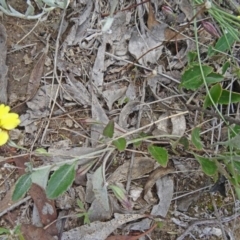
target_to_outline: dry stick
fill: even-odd
[[[219,115],[219,114],[211,110],[204,109],[201,107],[195,106],[188,104],[183,103],[185,102],[181,102],[184,104],[185,108],[185,109],[178,109],[172,108],[165,105],[160,102],[159,103],[163,109],[170,110],[184,111],[189,110],[193,111],[197,110],[209,115],[213,116],[211,117],[216,117],[218,119],[222,120],[222,119]],[[236,119],[233,118],[225,115],[223,115],[224,119],[230,123],[228,124],[236,124],[240,125],[240,120]]]
[[[210,193],[211,199],[213,204],[215,215],[217,219],[222,232],[223,239],[226,240],[228,239],[226,235],[224,227],[221,221],[221,219],[217,208],[215,199],[214,198],[212,193]]]
[[[216,224],[220,225],[219,224],[217,219],[212,219],[208,220],[200,220],[192,222],[192,223],[185,231],[181,236],[176,239],[179,240],[184,240],[187,235],[193,230],[195,226],[199,225],[208,224],[208,225],[211,224]],[[221,222],[223,223],[228,222],[235,219],[240,216],[240,213],[236,214],[235,214],[229,217],[222,218]]]
[[[14,209],[27,201],[31,199],[31,197],[29,196],[25,198],[20,200],[17,202],[13,204],[1,212],[0,213],[0,217],[4,215],[10,211]]]
[[[200,107],[186,104],[184,104],[187,109],[190,110],[197,110],[210,115],[217,118],[222,120],[222,119],[219,115],[219,114],[210,110],[204,109]],[[240,125],[240,120],[232,118],[232,117],[227,116],[223,115],[224,119],[230,123],[228,124],[236,124]]]

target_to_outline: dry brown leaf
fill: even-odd
[[[163,176],[167,175],[175,170],[173,169],[175,168],[167,167],[169,168],[164,168],[160,166],[154,170],[150,175],[146,184],[145,183],[144,192],[144,196],[148,195],[147,194],[151,189],[158,179],[163,177]]]
[[[151,3],[149,1],[149,10],[147,24],[150,31],[153,36],[158,36],[160,31],[164,31],[165,41],[170,41],[183,40],[187,38],[180,33],[179,34],[175,31],[169,28],[166,24],[160,23],[157,21],[155,16],[153,10]],[[162,40],[164,39],[159,39]]]
[[[54,202],[53,200],[47,199],[45,192],[41,187],[36,184],[33,183],[30,190],[29,189],[29,194],[30,194],[37,208],[39,214],[40,220],[41,218],[41,223],[45,226],[52,222],[52,221],[56,220],[57,216],[57,214]],[[52,231],[55,226],[54,224],[50,226]],[[55,229],[55,235],[57,232],[56,227]]]
[[[21,227],[21,231],[23,235],[25,240],[53,240],[57,239],[55,238],[48,233],[47,231],[42,228],[39,228],[35,226],[26,224],[22,224]]]
[[[148,173],[152,171],[154,167],[155,162],[156,161],[150,158],[138,157],[137,156],[134,160],[134,163],[132,167],[132,172],[131,179],[135,179]],[[109,184],[111,182],[120,182],[127,179],[128,170],[130,162],[128,161],[126,161],[123,165],[119,166],[109,178],[108,180]]]
[[[27,101],[31,100],[34,97],[38,90],[40,86],[40,83],[43,72],[44,66],[48,51],[48,43],[44,50],[41,56],[36,64],[33,69],[30,76],[27,89],[26,97]]]

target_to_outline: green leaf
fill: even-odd
[[[85,210],[83,202],[81,200],[77,199],[77,203],[79,207],[81,210]]]
[[[14,191],[13,190],[12,200],[15,201],[16,201],[23,197],[27,192],[30,188],[32,184],[31,173],[27,173],[23,175],[17,180]]]
[[[197,53],[192,51],[191,51],[187,53],[188,64],[190,65],[192,63],[197,59]]]
[[[192,142],[196,148],[200,150],[202,149],[203,145],[200,138],[200,128],[197,127],[193,129],[191,134],[191,138]]]
[[[148,151],[155,160],[157,160],[157,161],[161,166],[166,167],[168,163],[168,153],[166,149],[164,148],[152,145],[151,144],[148,148]]]
[[[127,143],[125,138],[120,138],[118,139],[113,141],[113,145],[120,151],[124,151],[126,148]]]
[[[5,228],[0,227],[0,235],[5,234],[10,234],[10,230],[9,230]]]
[[[38,170],[34,170],[32,173],[32,182],[40,186],[44,189],[46,188],[49,175],[51,167],[50,165],[49,167],[43,168],[45,169]]]
[[[214,103],[216,104],[219,100],[221,96],[222,92],[222,88],[220,84],[217,84],[213,86],[212,87],[209,92],[211,96]],[[212,105],[212,102],[209,96],[210,95],[207,95],[204,102],[204,108],[206,108]]]
[[[235,125],[231,127],[230,132],[230,138],[232,138],[236,136],[236,135],[240,133],[240,125]]]
[[[222,93],[220,98],[219,99],[218,103],[221,104],[237,103],[240,102],[240,94],[235,92],[232,92],[228,90],[223,89],[225,90],[222,90]]]
[[[114,133],[114,121],[112,120],[110,120],[106,126],[103,131],[103,134],[105,137],[112,138]]]
[[[214,48],[219,51],[222,52],[224,52],[231,49],[231,47],[235,41],[235,38],[231,35],[233,34],[228,33],[226,34],[225,34],[220,38],[218,40]],[[218,52],[213,49],[209,49],[208,52],[208,56],[212,56],[216,54],[219,54],[219,52]]]
[[[224,145],[226,145],[233,148],[240,149],[240,134],[239,134],[235,136],[231,139],[224,142],[220,142],[219,144]]]
[[[200,67],[199,65],[196,65],[192,66],[183,73],[181,80],[181,86],[187,89],[195,90],[197,89],[204,83],[203,80]],[[213,69],[212,67],[208,66],[202,66],[203,72],[205,76],[205,77],[211,73],[212,73]]]
[[[195,155],[195,157],[200,164],[204,173],[207,175],[211,176],[217,173],[218,168],[217,167],[216,163],[211,160],[208,158],[202,157],[198,155]]]
[[[70,164],[72,165],[66,164],[64,164],[57,170],[53,173],[48,183],[46,190],[46,194],[49,199],[53,199],[56,198],[65,192],[72,184],[75,178],[75,164]]]
[[[184,150],[188,150],[189,146],[189,142],[187,138],[183,136],[184,137],[181,137],[178,141],[178,143],[182,144],[184,148]]]
[[[51,154],[47,152],[47,150],[43,148],[38,148],[33,152],[40,155],[49,156],[51,156]]]
[[[206,82],[208,85],[211,84],[217,83],[223,81],[224,77],[220,74],[213,72],[211,73],[205,77]]]
[[[236,168],[240,173],[240,162],[238,161],[233,161],[235,169]]]
[[[230,62],[228,61],[225,63],[224,64],[222,67],[222,74],[224,75],[229,67],[230,67]]]

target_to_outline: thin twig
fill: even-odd
[[[208,225],[212,224],[216,224],[219,225],[219,223],[217,219],[212,219],[208,220],[200,220],[192,222],[192,223],[185,231],[182,235],[177,238],[177,240],[184,240],[187,235],[190,234],[190,233],[194,228],[195,227],[199,225],[208,224]],[[229,217],[222,218],[221,223],[225,223],[233,220],[240,216],[240,213],[236,214],[235,214]]]
[[[20,200],[17,202],[13,204],[1,212],[0,213],[0,217],[4,215],[8,212],[14,209],[24,203],[31,199],[31,197],[29,196],[25,198]]]

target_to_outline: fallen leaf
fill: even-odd
[[[154,169],[154,165],[156,161],[150,158],[145,157],[135,157],[134,162],[132,168],[131,174],[131,179],[135,179],[140,177],[150,172]],[[131,162],[127,161],[126,162],[117,168],[108,179],[109,184],[110,183],[114,183],[119,182],[126,181],[127,179],[128,170],[130,163]]]
[[[158,179],[163,177],[163,176],[167,175],[172,172],[174,171],[174,169],[170,167],[166,168],[164,168],[160,166],[160,167],[157,168],[149,175],[148,180],[145,185],[144,190],[144,198],[147,202],[148,200],[149,199],[145,199],[148,193],[156,182],[157,182]]]
[[[136,100],[134,101],[130,101],[123,107],[119,116],[119,123],[120,127],[125,128],[123,129],[128,129],[129,126],[128,121],[129,123],[128,119],[130,114],[139,110],[140,107],[139,106],[140,102]]]
[[[168,176],[163,176],[165,177],[160,178],[156,181],[156,185],[157,193],[159,200],[160,200],[158,204],[153,206],[153,208],[150,214],[154,216],[159,215],[163,217],[166,217],[168,211],[172,200],[173,195],[174,185],[173,179]]]
[[[38,185],[33,183],[30,190],[29,189],[29,194],[30,194],[37,208],[41,221],[44,227],[45,226],[57,219],[57,214],[54,202],[53,200],[47,199],[44,189],[39,186]],[[51,225],[51,229],[52,231],[55,227],[56,228],[56,225],[52,224],[54,225]],[[56,229],[55,229],[55,235],[57,231]]]
[[[23,235],[25,240],[53,240],[57,239],[55,237],[50,235],[47,231],[42,228],[37,227],[32,225],[24,224],[22,224],[21,227],[21,231]]]
[[[7,92],[8,80],[6,77],[8,69],[8,68],[6,65],[6,60],[7,48],[6,44],[7,36],[5,27],[1,24],[0,25],[0,53],[1,51],[0,60],[0,98],[0,102],[3,103],[7,103]]]
[[[104,181],[103,175],[103,169],[101,165],[94,173],[92,176],[92,182],[93,190],[95,197],[99,202],[102,207],[103,207],[105,211],[109,212],[110,210],[109,202],[108,198],[107,187]]]
[[[126,223],[132,221],[142,218],[143,218],[147,215],[137,214],[115,214],[115,218],[113,220],[106,222],[101,222],[97,221],[92,223],[88,225],[84,225],[80,227],[72,229],[68,232],[64,232],[62,236],[62,240],[76,239],[87,240],[104,240],[116,229]]]
[[[30,100],[34,97],[38,90],[40,86],[41,76],[42,78],[44,66],[46,57],[47,57],[48,49],[48,43],[44,50],[42,54],[38,60],[31,73],[30,76],[27,89],[26,97],[28,101]]]

